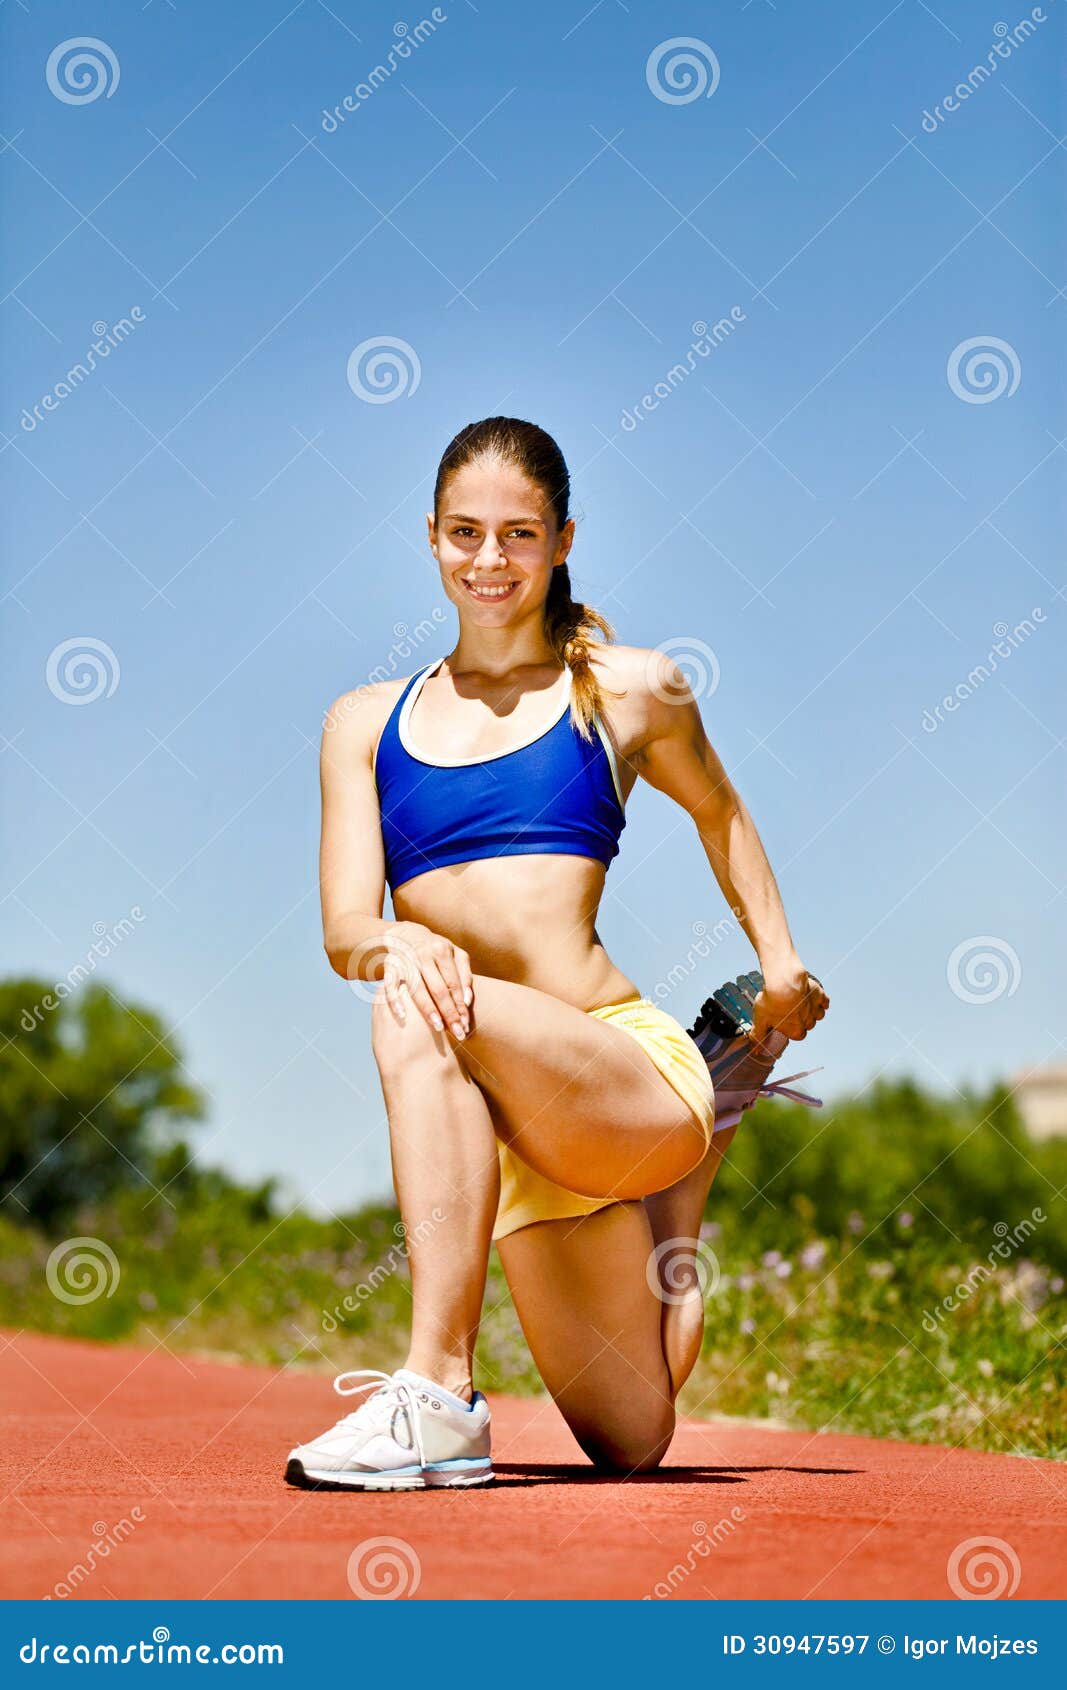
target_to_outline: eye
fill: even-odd
[[[460,537],[465,538],[474,536],[475,530],[468,526],[458,526],[450,530],[455,537]]]
[[[512,537],[522,539],[535,538],[533,531],[525,528],[517,528],[511,531]]]

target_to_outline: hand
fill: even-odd
[[[825,1014],[829,1004],[829,998],[820,981],[808,972],[798,961],[793,968],[778,974],[764,974],[764,989],[756,997],[753,1009],[753,1041],[761,1041],[771,1029],[777,1029],[792,1041],[801,1041]]]
[[[408,996],[434,1031],[442,1032],[446,1024],[457,1039],[465,1038],[470,1028],[469,1007],[473,999],[472,971],[468,953],[445,937],[417,923],[399,921],[382,936],[385,955],[381,975],[387,1002],[401,1024],[406,1021],[406,1000]]]

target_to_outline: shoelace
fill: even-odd
[[[421,1466],[425,1464],[425,1454],[421,1431],[417,1389],[407,1381],[379,1370],[364,1369],[348,1371],[336,1376],[333,1383],[335,1391],[343,1397],[369,1392],[374,1393],[355,1410],[343,1418],[337,1425],[354,1424],[369,1426],[379,1421],[393,1430],[397,1414],[402,1408],[406,1414],[414,1451]]]
[[[808,1093],[793,1088],[793,1082],[804,1079],[823,1070],[821,1066],[810,1070],[799,1072],[761,1086],[757,1095],[761,1097],[782,1097],[809,1107],[818,1108],[823,1107],[822,1100]]]

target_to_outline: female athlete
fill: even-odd
[[[574,540],[567,467],[555,440],[531,423],[495,417],[464,428],[444,452],[427,536],[459,625],[453,650],[407,679],[362,687],[332,705],[323,738],[321,883],[326,953],[342,978],[382,981],[372,1012],[372,1042],[387,1109],[396,1193],[410,1253],[413,1312],[409,1354],[400,1371],[341,1374],[338,1391],[362,1396],[359,1408],[289,1456],[290,1483],[365,1490],[479,1485],[492,1478],[489,1407],[471,1380],[491,1240],[495,1240],[528,1345],[544,1381],[581,1447],[597,1465],[626,1473],[654,1469],[672,1442],[677,1394],[699,1354],[703,1322],[701,1290],[665,1296],[657,1278],[663,1246],[695,1248],[706,1199],[732,1131],[716,1133],[716,1094],[703,1053],[675,1019],[648,1001],[606,952],[595,927],[608,865],[617,852],[629,792],[643,778],[692,819],[715,879],[758,956],[763,982],[753,1010],[751,1103],[786,1041],[802,1039],[827,1010],[827,994],[798,958],[770,866],[751,818],[713,750],[683,675],[661,652],[617,644],[598,612],[572,598],[567,559]],[[393,919],[383,918],[385,884],[391,888]]]

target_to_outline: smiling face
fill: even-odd
[[[495,458],[481,457],[457,470],[445,483],[436,517],[428,517],[429,544],[440,566],[443,584],[463,619],[482,629],[512,624],[543,608],[555,565],[565,562],[574,534],[573,520],[559,529],[550,499],[519,467]]]

